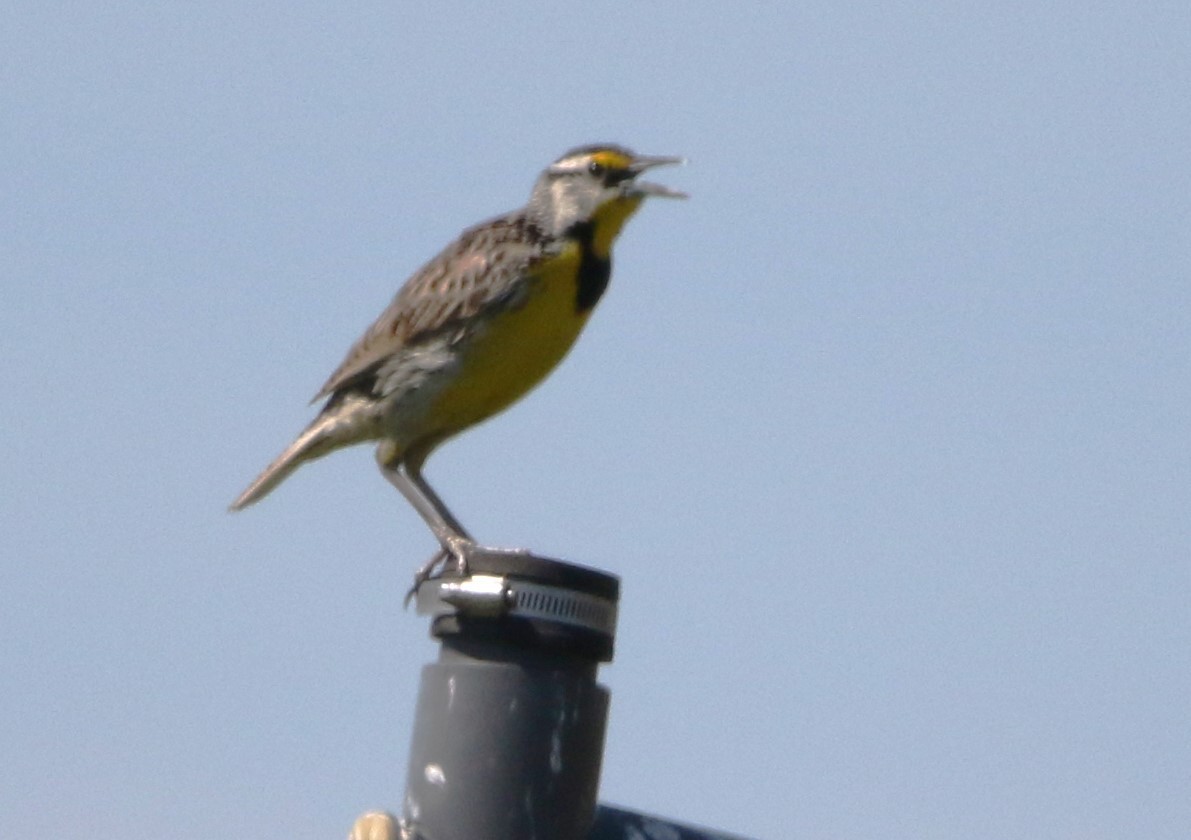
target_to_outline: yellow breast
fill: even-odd
[[[577,281],[581,256],[579,244],[571,242],[565,245],[561,253],[538,265],[527,299],[519,306],[493,315],[460,350],[460,366],[451,383],[443,389],[428,414],[429,423],[444,437],[464,429],[501,411],[533,388],[563,359],[586,323],[589,312],[577,312]]]

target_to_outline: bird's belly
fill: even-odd
[[[450,383],[438,395],[431,413],[443,433],[449,435],[481,421],[504,409],[538,384],[565,356],[586,323],[588,312],[578,312],[577,305],[578,248],[574,248],[553,259],[542,269],[528,296],[520,305],[497,314],[487,323],[477,328],[460,349],[457,372]]]

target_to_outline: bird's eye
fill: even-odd
[[[605,171],[605,166],[598,162],[593,161],[588,164],[587,168],[589,173],[590,174],[595,177],[601,177]]]

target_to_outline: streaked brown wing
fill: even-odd
[[[389,305],[350,350],[344,360],[315,396],[312,402],[352,385],[375,370],[379,363],[396,353],[444,330],[453,328],[490,306],[501,303],[517,293],[544,247],[543,235],[519,212],[494,219],[467,230],[454,242],[406,282]]]

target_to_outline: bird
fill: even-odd
[[[262,499],[301,465],[348,446],[374,441],[379,469],[424,520],[441,548],[416,574],[414,590],[440,562],[466,574],[469,559],[481,553],[525,552],[479,545],[423,477],[423,465],[441,443],[500,412],[525,395],[563,361],[610,283],[613,244],[626,222],[649,197],[686,198],[683,192],[638,178],[647,169],[685,162],[681,157],[639,155],[618,144],[602,143],[572,148],[540,172],[525,207],[470,227],[405,282],[389,305],[357,341],[311,402],[326,401],[315,418],[229,507],[236,512]]]

